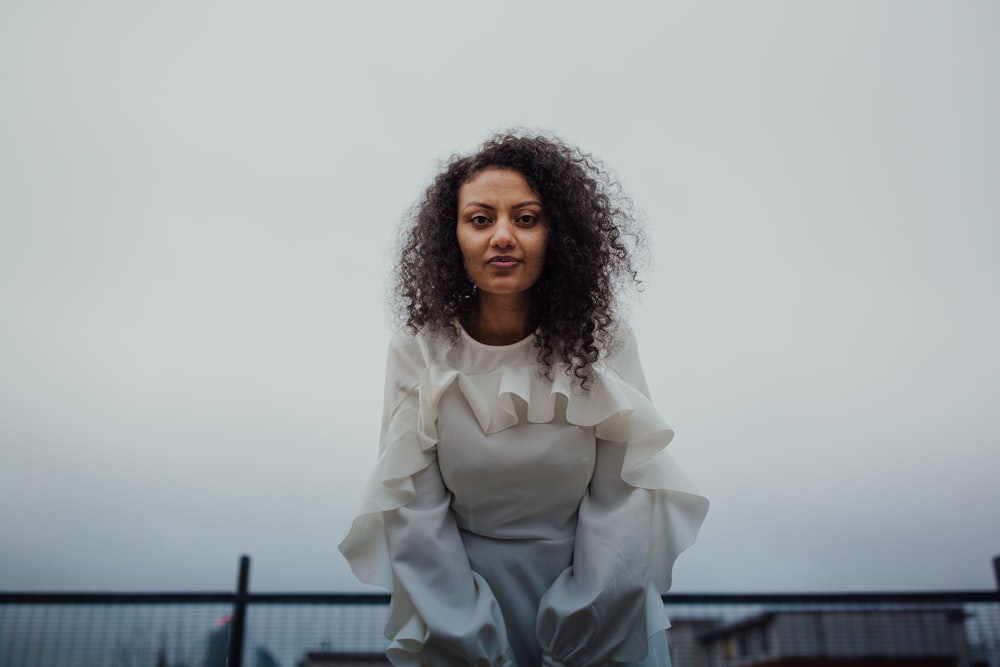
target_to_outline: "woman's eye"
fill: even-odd
[[[490,219],[483,215],[475,215],[470,218],[470,222],[474,225],[479,226],[484,226],[490,223]]]
[[[535,224],[539,219],[534,215],[529,214],[525,214],[517,218],[518,225],[527,226],[531,226]]]

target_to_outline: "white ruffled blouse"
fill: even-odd
[[[668,664],[649,654],[649,639],[669,626],[660,597],[669,587],[672,565],[678,554],[693,543],[708,508],[664,450],[674,434],[650,402],[633,335],[625,330],[617,350],[595,365],[589,390],[583,390],[557,365],[550,381],[540,374],[532,336],[508,346],[484,346],[464,332],[456,343],[423,334],[398,333],[390,343],[380,453],[360,510],[340,547],[358,578],[393,592],[386,629],[389,660],[398,667],[469,665],[486,667],[597,666],[618,663],[641,665]]]

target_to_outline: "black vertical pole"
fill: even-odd
[[[998,555],[993,558],[992,564],[993,562],[994,573],[997,590],[997,594],[998,602],[1000,602],[1000,555]]]
[[[241,667],[243,650],[246,608],[248,588],[249,562],[249,556],[241,555],[238,579],[238,585],[234,602],[234,607],[230,632],[227,662],[227,667]]]

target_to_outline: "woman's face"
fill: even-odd
[[[541,198],[529,185],[520,172],[511,169],[489,168],[476,174],[461,186],[458,193],[457,239],[463,256],[465,268],[470,278],[480,291],[492,295],[512,295],[524,293],[537,282],[544,267],[549,230],[543,212]]]

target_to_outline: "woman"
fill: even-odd
[[[387,655],[394,665],[513,667],[629,665],[669,665],[664,629],[669,626],[660,596],[669,587],[672,562],[694,539],[707,510],[707,500],[695,495],[663,450],[674,434],[651,405],[632,334],[615,319],[616,292],[624,284],[637,282],[628,241],[636,239],[635,224],[616,186],[590,157],[551,138],[502,134],[486,142],[476,154],[452,159],[423,195],[402,248],[396,279],[398,305],[407,327],[390,342],[380,454],[360,512],[341,548],[359,578],[393,591],[385,635],[391,640]]]

